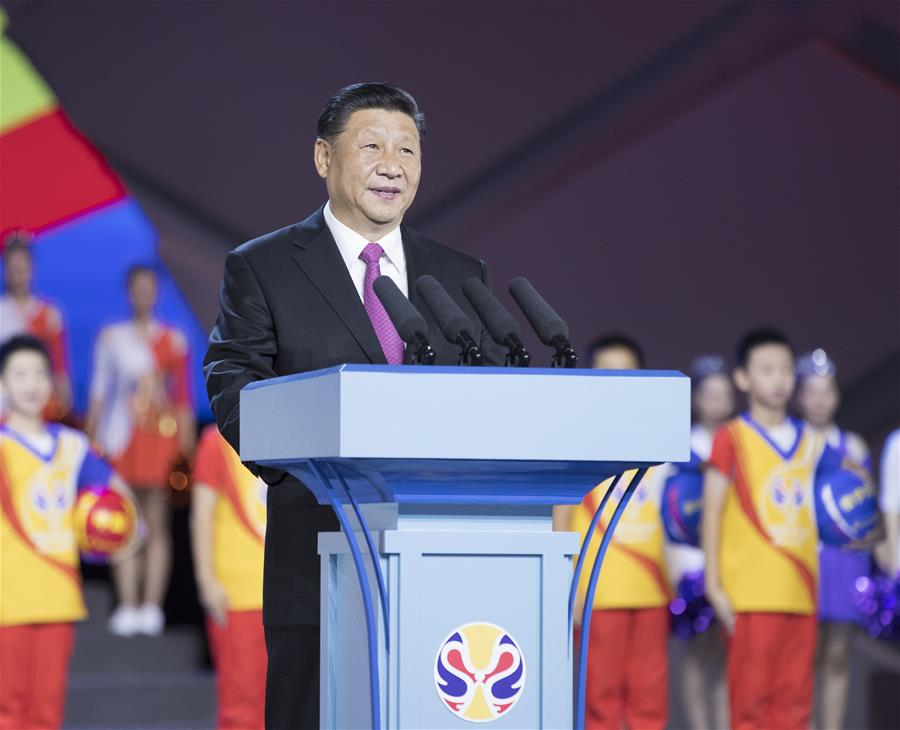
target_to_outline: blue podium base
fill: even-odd
[[[381,504],[361,507],[373,532],[384,578],[389,620],[388,633],[380,620],[377,634],[382,726],[390,728],[460,728],[487,721],[497,728],[572,727],[572,639],[568,623],[567,600],[572,571],[571,556],[578,551],[575,533],[552,533],[551,508],[546,505],[457,505]],[[321,620],[321,727],[326,728],[371,728],[366,620],[357,572],[344,533],[327,533],[319,536],[319,552],[322,565]],[[376,584],[370,556],[365,555],[370,584]],[[361,532],[357,542],[366,545]]]

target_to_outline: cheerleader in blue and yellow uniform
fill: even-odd
[[[721,632],[713,621],[713,626],[685,638],[683,662],[676,678],[689,726],[697,730],[713,727],[723,728],[728,726],[728,700],[725,679],[725,654]],[[723,359],[716,354],[697,357],[691,368],[693,423],[690,436],[692,463],[705,464],[709,459],[715,434],[734,415],[735,395],[732,381]],[[693,545],[670,542],[667,546],[667,556],[674,584],[678,586],[683,577],[689,582],[692,575],[701,581],[704,562],[702,549]]]
[[[854,583],[859,576],[869,574],[872,557],[868,551],[853,551],[822,545],[819,551],[819,629],[816,659],[817,671],[817,689],[815,707],[817,727],[842,728],[846,710],[850,676],[849,655],[858,612],[853,602]],[[841,429],[833,422],[840,400],[839,387],[836,378],[836,367],[821,348],[798,359],[798,385],[796,402],[801,415],[810,426],[825,437],[829,445],[845,457],[868,470],[870,466],[869,451],[861,436]]]

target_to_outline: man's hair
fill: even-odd
[[[634,356],[639,366],[642,370],[645,366],[645,357],[643,349],[639,343],[633,338],[623,333],[610,333],[598,337],[590,343],[587,354],[590,363],[592,362],[598,352],[605,350],[617,348],[621,348],[629,350]]]
[[[24,351],[30,351],[35,352],[42,356],[46,362],[48,369],[52,369],[50,357],[48,350],[41,340],[31,335],[20,334],[12,337],[4,342],[0,346],[0,374],[4,373],[9,360],[16,353]]]
[[[158,272],[152,265],[143,263],[137,263],[130,266],[127,272],[126,279],[127,286],[130,288],[135,278],[144,274],[149,274],[158,280]]]
[[[794,349],[791,343],[783,333],[773,328],[761,327],[748,332],[739,340],[736,350],[736,365],[741,368],[746,368],[753,350],[766,345],[781,345],[786,347],[794,357]]]
[[[317,128],[317,137],[332,143],[344,130],[350,117],[354,112],[367,109],[378,109],[401,112],[412,118],[416,125],[420,139],[424,137],[426,132],[425,115],[420,110],[413,96],[401,88],[382,82],[365,82],[349,85],[339,90],[329,99],[319,117]]]

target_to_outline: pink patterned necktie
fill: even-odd
[[[383,248],[377,242],[368,244],[360,254],[358,258],[366,264],[363,291],[364,306],[372,324],[388,363],[392,365],[402,364],[404,353],[404,344],[380,301],[374,291],[373,283],[381,274],[379,261],[384,252]]]

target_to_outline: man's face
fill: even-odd
[[[818,375],[804,377],[798,390],[797,402],[804,418],[816,427],[823,428],[830,424],[839,404],[839,396],[837,384],[834,378]]]
[[[630,348],[621,346],[612,346],[596,351],[593,356],[592,367],[596,369],[623,370],[630,370],[639,369],[640,366],[634,353]]]
[[[795,387],[795,367],[793,354],[789,348],[782,344],[771,343],[754,347],[750,353],[746,367],[735,370],[735,379],[739,389],[764,406],[774,409],[785,409]]]
[[[22,295],[30,292],[32,277],[32,262],[29,254],[23,250],[10,251],[4,263],[4,277],[6,290],[12,295]]]
[[[398,225],[415,198],[421,172],[421,151],[418,131],[414,120],[405,113],[380,109],[366,109],[355,112],[350,116],[345,129],[332,143],[319,138],[315,145],[315,161],[318,173],[325,179],[333,213],[342,222],[363,235],[388,232]]]
[[[31,350],[20,350],[12,354],[8,359],[0,378],[5,403],[10,412],[33,418],[40,416],[52,396],[52,380],[49,364],[41,353]]]

